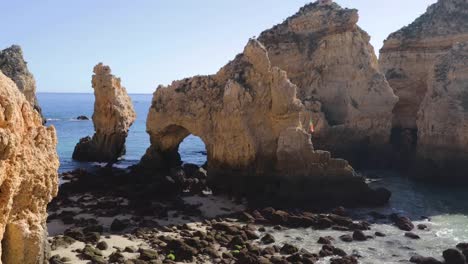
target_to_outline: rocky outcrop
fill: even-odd
[[[447,54],[439,56],[435,61],[435,65],[428,80],[427,92],[420,106],[417,118],[418,138],[417,153],[420,158],[429,162],[433,162],[436,167],[443,168],[445,172],[448,172],[447,168],[450,168],[450,176],[467,177],[464,173],[468,159],[468,43],[456,44]]]
[[[114,162],[120,157],[125,154],[125,142],[130,127],[136,119],[136,115],[131,100],[126,91],[125,87],[121,86],[121,80],[113,75],[109,67],[100,63],[94,67],[94,74],[92,78],[92,86],[94,89],[95,99],[93,119],[95,133],[92,138],[88,137],[82,138],[75,148],[73,155],[73,159],[82,161]]]
[[[454,83],[444,83],[452,78],[460,79],[462,75],[459,60],[448,54],[456,51],[450,51],[455,44],[468,41],[468,2],[464,0],[440,0],[428,8],[426,13],[407,26],[389,36],[380,52],[380,65],[385,74],[388,81],[400,99],[393,110],[392,143],[402,162],[410,160],[410,165],[419,152],[425,155],[436,146],[447,148],[446,154],[449,159],[454,157],[449,149],[455,150],[461,148],[459,140],[451,137],[463,129],[463,122],[442,118],[463,117],[463,109],[459,103],[448,105],[450,101],[462,99],[457,89],[461,89],[461,85]],[[447,159],[434,152],[432,160]],[[452,63],[449,58],[455,59]],[[455,71],[457,76],[452,76]],[[440,125],[449,125],[444,127]]]
[[[56,148],[57,140],[55,130],[52,126],[48,128],[43,126],[41,117],[32,107],[23,94],[21,94],[13,81],[0,72],[0,213],[0,254],[1,258],[0,263],[9,264],[29,264],[46,263],[47,236],[46,225],[46,206],[57,193],[58,179],[57,171],[59,164]]]
[[[368,158],[379,157],[376,153],[382,153],[389,145],[392,111],[397,99],[378,67],[378,63],[368,34],[357,26],[359,16],[356,9],[344,9],[335,3],[320,4],[313,3],[305,6],[296,14],[271,29],[264,31],[258,39],[267,49],[272,64],[286,71],[290,79],[298,88],[298,97],[304,105],[306,110],[312,112],[316,130],[312,137],[316,148],[328,150],[357,164],[360,158],[366,162]]]
[[[206,145],[208,160],[208,179],[215,191],[224,191],[243,192],[244,196],[253,193],[257,196],[272,195],[288,201],[310,201],[311,197],[323,200],[320,196],[325,190],[321,188],[328,184],[326,190],[330,200],[335,198],[344,201],[368,200],[369,196],[374,194],[367,186],[360,177],[356,177],[353,170],[346,160],[332,159],[329,152],[314,150],[307,128],[310,114],[296,96],[297,86],[290,82],[285,71],[271,66],[267,51],[262,44],[255,40],[250,40],[243,52],[214,75],[208,76],[199,76],[174,82],[168,87],[161,86],[155,91],[147,122],[147,129],[151,139],[151,146],[142,160],[141,165],[149,167],[166,168],[180,165],[178,147],[181,141],[190,134],[198,135]]]
[[[31,104],[36,111],[42,116],[42,113],[36,97],[36,83],[34,78],[32,74],[28,70],[26,61],[24,59],[22,50],[20,46],[14,45],[4,50],[0,51],[0,70],[8,77],[13,80],[20,91],[24,94],[26,98]],[[45,119],[43,118],[43,119],[45,123]]]

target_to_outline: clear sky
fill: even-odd
[[[120,77],[124,85],[130,93],[152,93],[159,84],[168,84],[175,80],[199,74],[213,74],[242,50],[248,39],[282,21],[310,1],[302,0],[134,0],[0,0],[3,24],[0,28],[0,50],[16,43],[22,45],[30,70],[36,77],[39,92],[92,92],[91,83],[92,67],[100,61],[111,66],[113,73]],[[437,0],[336,0],[341,6],[357,8],[360,14],[360,26],[372,36],[372,43],[377,51],[381,47],[384,39],[392,32],[408,24],[424,12],[428,6]]]

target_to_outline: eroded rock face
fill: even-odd
[[[397,99],[378,67],[378,63],[368,34],[357,26],[358,18],[357,9],[344,9],[334,3],[323,5],[313,3],[305,6],[299,12],[278,25],[262,33],[258,39],[267,49],[272,64],[286,71],[291,81],[298,86],[298,96],[307,110],[312,112],[316,130],[313,136],[313,141],[316,148],[329,150],[335,154],[355,162],[368,154],[375,157],[378,150],[382,150],[389,145],[392,111]]]
[[[370,191],[360,178],[354,176],[353,170],[346,160],[332,159],[329,152],[314,151],[309,133],[305,130],[311,115],[296,96],[297,86],[290,82],[285,71],[272,67],[266,50],[262,44],[255,40],[251,40],[242,53],[220,70],[217,74],[209,76],[199,76],[174,82],[168,87],[159,87],[154,94],[147,122],[147,129],[151,139],[151,146],[140,163],[144,166],[162,168],[180,165],[178,147],[181,141],[190,134],[198,136],[204,141],[207,150],[209,183],[217,190],[243,192],[248,195],[251,190],[261,196],[268,189],[277,196],[303,200],[309,199],[316,194],[309,188],[298,188],[297,184],[320,179],[324,182],[330,182],[331,187],[326,191],[336,190],[336,184],[351,183],[348,190],[343,190],[338,196],[354,199],[368,195]],[[281,186],[282,190],[275,190],[277,181],[289,183]],[[314,186],[319,190],[319,184]]]
[[[92,138],[88,137],[82,138],[75,148],[73,155],[73,159],[81,161],[88,161],[111,162],[115,161],[120,157],[125,154],[125,142],[130,127],[136,119],[136,114],[134,110],[132,102],[126,91],[125,87],[121,86],[121,80],[111,74],[111,68],[100,63],[94,67],[94,74],[92,78],[92,86],[94,89],[95,99],[93,119],[95,133]]]
[[[425,160],[434,162],[436,166],[444,169],[450,176],[467,177],[463,169],[467,167],[466,163],[468,160],[468,128],[468,42],[461,44],[457,44],[447,53],[436,58],[434,67],[429,77],[428,81],[427,92],[420,106],[417,117],[418,139],[417,152],[419,156]]]
[[[57,171],[59,164],[56,148],[57,140],[54,127],[43,127],[40,115],[34,110],[23,94],[21,94],[13,81],[0,72],[0,213],[0,246],[1,263],[8,264],[29,264],[46,263],[46,249],[47,241],[46,220],[47,216],[46,209],[47,205],[57,193],[58,179]]]
[[[442,62],[440,58],[449,52],[455,43],[468,41],[468,2],[464,0],[440,0],[428,8],[426,13],[421,16],[408,26],[390,35],[385,41],[384,46],[380,51],[380,64],[391,86],[400,99],[393,111],[393,121],[392,144],[402,158],[400,163],[411,162],[416,158],[417,154],[427,152],[425,145],[448,147],[452,149],[458,149],[458,139],[451,139],[445,135],[456,133],[448,130],[454,129],[458,131],[462,125],[456,128],[454,123],[450,127],[435,129],[441,124],[434,121],[442,119],[444,114],[447,118],[454,115],[453,109],[450,110],[451,114],[445,113],[447,109],[441,110],[448,106],[443,104],[441,109],[437,111],[438,105],[431,105],[441,100],[440,96],[449,96],[445,100],[453,100],[453,90],[438,91],[442,82],[437,75],[444,75],[446,70],[440,67],[452,67],[449,61]],[[434,153],[434,160],[442,159],[438,154]],[[442,123],[446,125],[455,120],[447,120]],[[454,67],[459,67],[459,62],[454,60]],[[457,115],[464,116],[461,107]],[[428,142],[430,136],[435,140],[432,144]],[[428,135],[434,135],[438,133],[440,137],[436,138]],[[441,134],[441,129],[447,130]],[[454,76],[447,76],[449,80]],[[434,131],[430,132],[433,125]]]
[[[24,59],[23,54],[21,47],[17,45],[14,45],[4,50],[0,51],[0,70],[8,77],[13,80],[20,91],[25,95],[26,99],[30,102],[34,109],[38,111],[42,116],[41,110],[36,97],[36,83],[34,78],[27,68],[27,64]]]

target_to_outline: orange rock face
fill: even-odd
[[[47,260],[46,253],[47,234],[46,225],[47,214],[46,209],[47,205],[57,193],[58,179],[57,171],[59,164],[56,148],[57,141],[55,129],[51,127],[46,128],[42,124],[41,116],[36,112],[17,87],[13,81],[0,72],[0,213],[0,249],[1,263],[8,264],[32,264],[43,263]]]
[[[299,12],[273,28],[265,31],[260,35],[259,40],[267,49],[272,64],[286,71],[290,79],[298,88],[298,97],[304,105],[307,111],[312,112],[316,126],[316,131],[312,137],[315,148],[328,150],[337,155],[353,161],[370,153],[375,157],[378,150],[388,147],[390,135],[392,111],[397,99],[378,67],[378,63],[373,48],[369,43],[370,37],[357,26],[359,16],[356,9],[344,9],[333,3],[324,6],[315,3],[304,6]]]

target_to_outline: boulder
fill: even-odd
[[[0,50],[0,70],[5,75],[14,81],[18,89],[25,95],[26,99],[31,105],[41,116],[44,124],[46,119],[42,116],[42,112],[37,100],[36,93],[36,82],[32,74],[27,67],[27,63],[24,59],[23,52],[20,46],[14,45],[4,50]]]
[[[56,149],[57,139],[54,127],[44,127],[42,118],[19,90],[16,84],[9,78],[0,72],[0,191],[1,195],[0,204],[0,258],[4,264],[33,264],[46,262],[49,257],[46,252],[47,238],[46,222],[47,214],[46,209],[47,205],[57,193],[58,187],[58,172],[59,163]]]
[[[115,162],[120,157],[125,154],[125,142],[130,127],[136,119],[136,114],[131,100],[126,91],[125,87],[121,86],[121,80],[111,74],[111,68],[100,63],[94,67],[94,74],[92,78],[92,84],[95,96],[94,113],[92,117],[95,130],[93,137],[89,137],[82,138],[76,146],[73,153],[73,159],[80,161]]]
[[[341,8],[338,4],[321,5],[317,2],[308,4],[282,23],[261,33],[258,39],[266,47],[272,64],[286,71],[292,83],[297,84],[297,95],[310,115],[316,129],[312,136],[315,148],[327,150],[350,161],[355,166],[372,159],[385,160],[380,154],[385,154],[389,141],[392,115],[391,111],[398,100],[379,68],[377,58],[370,43],[370,36],[357,25],[359,18],[357,10]]]

